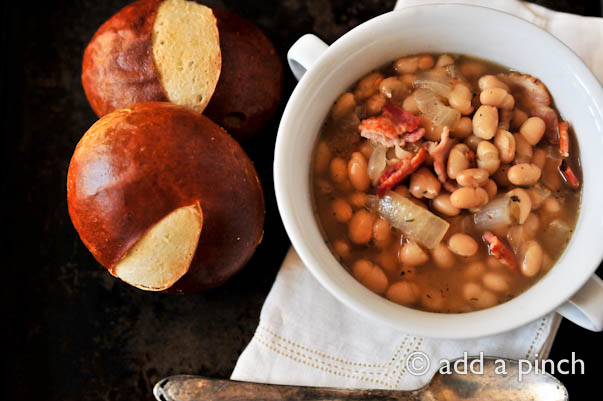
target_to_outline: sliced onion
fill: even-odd
[[[398,145],[396,145],[395,148],[395,155],[397,159],[401,160],[413,156],[413,153],[407,151]]]
[[[441,127],[448,126],[449,128],[453,126],[456,121],[460,118],[460,112],[450,107],[444,105],[437,97],[435,93],[430,90],[421,88],[416,90],[413,95],[415,98],[419,110],[436,125]]]
[[[519,255],[522,247],[530,238],[527,236],[525,227],[521,225],[515,225],[509,228],[506,236],[507,240],[513,251],[517,255]]]
[[[445,67],[445,69],[450,77],[455,80],[460,81],[466,81],[466,80],[460,72],[458,68],[455,64],[450,64]]]
[[[565,222],[559,219],[553,219],[548,225],[545,229],[545,235],[542,236],[543,245],[547,248],[551,250],[557,249],[561,251],[558,246],[559,243],[568,243],[571,237],[572,233],[572,227]]]
[[[371,195],[367,196],[367,206],[389,222],[394,227],[400,230],[404,236],[420,244],[429,249],[432,249],[440,243],[447,231],[450,225],[448,222],[437,216],[428,210],[414,203],[410,200],[395,192],[390,191],[381,199]]]
[[[428,89],[440,96],[447,98],[450,93],[452,88],[449,76],[439,74],[435,74],[431,72],[421,72],[416,74],[416,78],[413,82],[413,86],[416,88],[423,88]]]
[[[474,213],[474,221],[476,228],[480,231],[491,231],[503,227],[510,226],[513,222],[511,211],[511,198],[504,196],[493,200],[480,209],[478,212]]]
[[[373,150],[369,159],[368,166],[368,174],[374,186],[376,184],[383,173],[386,167],[386,158],[387,148],[383,146],[378,144]]]
[[[387,161],[387,166],[390,167],[395,165],[399,163],[400,161],[400,159],[398,159],[394,157],[395,158],[388,158]]]
[[[539,182],[528,190],[528,195],[529,194],[533,209],[537,209],[541,206],[545,199],[551,195],[551,191],[549,189]]]
[[[414,153],[408,151],[396,144],[393,148],[389,148],[386,154],[387,162],[387,166],[392,166],[404,159],[414,156]]]

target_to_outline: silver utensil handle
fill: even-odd
[[[422,401],[421,391],[406,392],[381,390],[359,390],[311,387],[279,385],[211,379],[192,375],[178,375],[164,378],[155,385],[153,392],[158,401],[201,401],[264,400],[268,401],[303,400],[328,400],[333,401],[342,400],[365,400]]]

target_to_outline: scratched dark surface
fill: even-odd
[[[5,351],[3,399],[26,400],[152,400],[151,386],[165,375],[185,373],[228,378],[238,357],[254,333],[262,305],[289,244],[276,207],[272,182],[272,156],[279,116],[245,148],[257,165],[268,201],[264,241],[246,268],[221,288],[195,295],[177,296],[142,292],[111,277],[93,259],[76,235],[67,215],[65,181],[69,160],[78,139],[96,119],[87,103],[80,83],[81,59],[86,44],[100,24],[126,4],[127,0],[42,2],[2,2],[0,83],[3,148],[2,184],[4,273],[2,334]],[[340,0],[232,1],[206,3],[226,8],[258,24],[274,42],[284,61],[286,51],[300,35],[311,31],[330,43],[356,25],[393,7],[394,0]],[[553,360],[570,357],[572,352],[585,361],[587,375],[559,376],[573,392],[582,387],[598,390],[600,346],[595,345],[602,337],[563,322],[551,354]],[[601,17],[600,1],[539,1],[537,2],[558,10]],[[287,73],[281,111],[296,81]]]

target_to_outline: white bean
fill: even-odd
[[[492,75],[483,75],[478,81],[478,85],[481,91],[486,89],[497,88],[501,88],[510,93],[510,88],[496,77]]]
[[[499,152],[499,157],[502,163],[510,163],[514,159],[515,155],[515,139],[513,135],[508,130],[498,129],[494,139],[494,144]]]
[[[521,265],[521,269],[522,274],[528,277],[533,277],[537,275],[540,271],[542,265],[543,257],[543,252],[542,248],[538,242],[534,240],[530,240],[526,245],[524,256]]]
[[[479,187],[485,185],[489,178],[489,173],[485,169],[479,168],[470,168],[463,171],[457,175],[456,180],[459,185],[467,187]]]
[[[469,209],[485,205],[488,201],[488,194],[484,189],[480,187],[476,188],[470,187],[461,187],[453,192],[450,197],[451,204],[455,207],[461,209]]]
[[[390,300],[396,303],[407,306],[415,304],[419,300],[420,294],[420,290],[417,284],[412,282],[406,281],[401,281],[392,284],[388,289],[386,293],[386,297]]]
[[[359,259],[354,265],[352,269],[354,277],[366,287],[377,294],[383,294],[389,285],[387,277],[381,268],[369,261],[364,259]]]
[[[486,170],[490,174],[492,174],[499,168],[500,164],[499,152],[495,145],[488,141],[483,141],[478,144],[476,155],[477,157],[477,166],[482,169]]]
[[[503,275],[499,273],[486,273],[482,279],[483,285],[487,288],[496,292],[505,292],[509,290],[509,285],[507,281]]]
[[[466,86],[461,84],[456,84],[448,96],[450,106],[458,110],[461,114],[466,115],[470,114],[473,110],[472,102],[472,93]]]
[[[422,198],[433,199],[440,193],[441,183],[429,169],[422,167],[411,175],[409,191],[414,197],[418,199]]]
[[[534,146],[540,141],[543,136],[546,129],[546,125],[544,121],[539,117],[530,117],[521,125],[520,129],[520,133],[526,140],[530,145]]]
[[[432,258],[437,267],[441,269],[449,269],[453,267],[456,261],[455,255],[451,252],[449,248],[442,243],[440,243],[433,249],[431,251]]]
[[[369,187],[371,182],[368,173],[368,164],[365,158],[362,153],[358,152],[353,152],[347,165],[348,175],[352,185],[356,190],[361,191],[366,191]]]
[[[533,164],[526,164],[516,164],[510,168],[507,174],[509,181],[513,184],[519,186],[528,186],[536,184],[540,178],[542,173],[541,169],[537,166]]]
[[[494,137],[498,124],[498,111],[495,107],[487,105],[481,105],[474,114],[473,119],[473,133],[480,138],[488,140]]]
[[[428,254],[416,243],[412,241],[407,242],[409,243],[404,244],[400,250],[399,258],[401,263],[404,265],[413,266],[419,266],[425,264],[429,259]]]
[[[478,245],[476,241],[470,235],[460,233],[456,233],[451,236],[448,242],[448,246],[451,251],[456,254],[462,256],[467,257],[472,256],[476,254],[478,249]]]
[[[446,193],[443,193],[439,195],[432,201],[432,205],[434,209],[444,215],[449,217],[456,216],[460,213],[461,209],[452,205],[450,198],[450,194]]]
[[[508,93],[509,92],[502,88],[489,88],[484,90],[480,94],[480,102],[485,105],[488,105],[507,110],[513,110],[515,103],[513,96]]]
[[[468,146],[464,144],[456,144],[451,150],[448,157],[447,164],[447,174],[449,178],[456,179],[457,174],[466,169],[470,166],[469,160],[467,159],[466,155],[470,150]]]

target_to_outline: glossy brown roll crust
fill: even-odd
[[[170,212],[198,201],[203,212],[203,229],[190,269],[169,291],[176,292],[192,292],[217,286],[226,281],[247,262],[262,238],[265,208],[262,189],[254,166],[237,142],[209,119],[182,106],[158,102],[145,102],[118,110],[103,117],[89,129],[77,145],[69,167],[67,186],[69,212],[73,223],[82,240],[98,262],[110,271],[143,234]]]
[[[160,0],[139,0],[125,7],[103,24],[95,34],[84,52],[82,68],[82,83],[87,97],[92,108],[98,116],[102,116],[120,107],[139,102],[152,100],[166,101],[167,97],[160,82],[152,51],[152,30]]]
[[[270,40],[252,23],[228,11],[214,9],[214,14],[217,18],[222,56],[222,71],[214,94],[204,113],[240,141],[249,140],[274,114],[280,102],[283,78],[283,67],[279,56]]]

